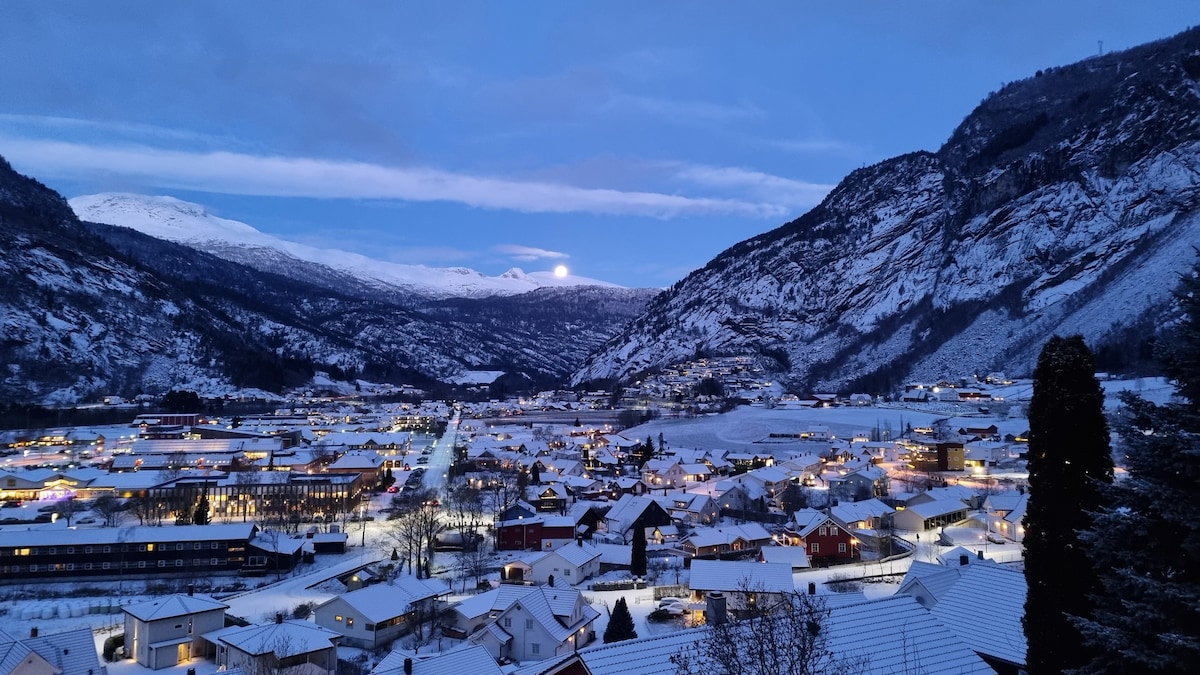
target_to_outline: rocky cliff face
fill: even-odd
[[[1117,361],[1162,322],[1177,275],[1194,264],[1200,228],[1200,29],[1170,39],[1041,73],[991,94],[955,131],[939,152],[904,155],[850,174],[818,207],[791,223],[732,247],[655,299],[629,329],[592,355],[572,379],[624,378],[701,354],[756,354],[798,387],[886,389],[907,378],[928,379],[992,370],[1027,374],[1049,335],[1079,333]]]

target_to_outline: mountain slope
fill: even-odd
[[[132,228],[154,237],[180,243],[244,265],[302,280],[322,279],[327,285],[357,282],[394,295],[393,301],[412,294],[433,298],[511,295],[548,287],[596,286],[617,287],[609,283],[574,275],[559,279],[549,272],[526,273],[516,267],[495,278],[464,267],[440,268],[384,262],[355,253],[315,247],[288,241],[263,233],[244,223],[214,216],[201,205],[169,197],[114,193],[103,193],[72,198],[69,203],[81,220]]]
[[[424,385],[474,367],[508,371],[536,383],[556,382],[578,365],[589,349],[605,341],[642,308],[653,291],[594,287],[546,289],[530,294],[473,299],[399,298],[350,276],[316,275],[306,280],[256,269],[124,227],[80,222],[62,197],[32,179],[19,175],[0,158],[0,364],[0,402],[74,403],[104,394],[160,393],[176,387],[199,389],[203,395],[220,395],[251,387],[276,392],[305,383],[319,369],[346,377]]]
[[[1174,277],[1194,262],[1200,226],[1200,29],[1166,40],[1049,71],[1002,88],[973,111],[938,152],[905,155],[851,173],[818,207],[780,228],[735,245],[655,299],[626,332],[610,341],[577,371],[572,379],[624,378],[701,354],[757,354],[798,387],[889,389],[905,378],[929,379],[985,371],[1029,372],[1047,336],[1080,332],[1094,344],[1115,352],[1136,348],[1165,308]]]

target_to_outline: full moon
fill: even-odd
[[[564,278],[568,276],[569,272],[568,268],[564,265],[559,265],[554,268],[553,273],[557,278]]]

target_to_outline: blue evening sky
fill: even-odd
[[[1097,54],[1167,37],[1200,22],[1200,1],[1110,0],[879,2],[353,2],[55,2],[4,0],[0,13],[0,156],[69,197],[106,190],[173,195],[281,237],[404,263],[470,267],[493,276],[515,266],[534,272],[565,263],[576,274],[629,286],[667,286],[736,242],[781,225],[808,210],[849,171],[902,153],[938,148],[973,107],[1003,83]]]

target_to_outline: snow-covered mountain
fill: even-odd
[[[655,299],[634,323],[588,359],[572,380],[625,378],[702,354],[756,354],[798,388],[891,390],[904,379],[931,379],[995,371],[1029,373],[1043,344],[1051,334],[1084,334],[1108,368],[1135,362],[1158,327],[1170,319],[1169,295],[1178,277],[1196,262],[1200,230],[1200,28],[1165,40],[1044,72],[1001,88],[971,113],[937,152],[915,152],[853,172],[815,209],[780,228],[735,245]]]
[[[620,288],[615,284],[576,275],[559,278],[551,272],[525,272],[515,267],[500,275],[491,277],[465,267],[443,268],[400,264],[376,260],[357,253],[316,247],[289,241],[264,233],[243,222],[218,217],[208,212],[204,206],[167,196],[151,196],[123,193],[102,193],[71,198],[69,204],[81,220],[132,228],[150,236],[183,244],[260,270],[303,279],[324,278],[340,282],[348,275],[378,288],[431,297],[478,297],[519,294],[542,288],[589,286]]]
[[[556,384],[641,310],[655,291],[594,286],[542,288],[523,293],[471,298],[428,298],[373,285],[332,269],[307,277],[260,270],[129,228],[80,221],[63,198],[35,180],[18,174],[0,157],[0,402],[61,404],[92,400],[103,394],[127,396],[184,388],[212,397],[254,389],[276,392],[310,383],[319,370],[345,380],[359,379],[434,387],[468,370],[485,369],[506,373],[501,386]],[[304,263],[281,252],[282,273]],[[278,249],[235,247],[265,254]]]

